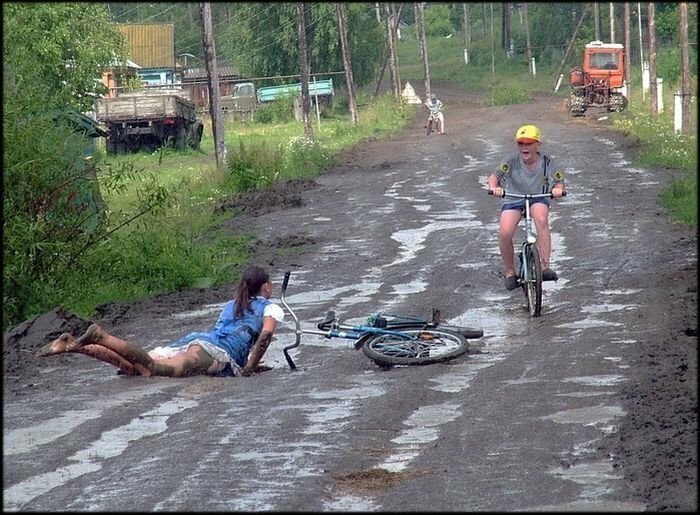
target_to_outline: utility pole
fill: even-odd
[[[595,40],[600,40],[600,23],[599,6],[597,2],[594,2],[594,14]]]
[[[648,2],[648,33],[649,55],[649,66],[650,88],[651,106],[652,116],[658,116],[659,112],[658,105],[658,91],[656,67],[656,48],[655,25],[655,4],[652,2]]]
[[[563,78],[562,71],[572,49],[574,43],[582,25],[585,16],[589,7],[590,7],[590,3],[587,3],[583,8],[581,15],[574,32],[570,40],[564,56],[560,64],[557,82],[554,89],[555,92],[558,91],[560,85]]]
[[[338,2],[336,6],[343,59],[346,81],[346,85],[348,92],[349,108],[353,125],[357,124],[359,119],[355,94],[355,89],[352,71],[350,52],[348,43],[346,19],[346,4]]]
[[[385,54],[384,61],[382,66],[374,93],[375,98],[378,94],[379,90],[386,68],[387,63],[389,62],[390,54],[390,49],[388,44]],[[402,2],[399,7],[398,16],[400,18],[403,8],[404,4]],[[396,20],[396,24],[398,27],[398,20]]]
[[[427,102],[431,95],[431,86],[429,68],[428,51],[425,32],[425,25],[424,6],[421,1],[415,4],[417,13],[416,25],[419,33],[419,43],[420,51],[423,63],[424,73],[424,78],[425,98]]]
[[[226,164],[227,156],[227,151],[225,143],[225,137],[220,100],[219,77],[212,26],[211,13],[211,6],[209,2],[200,2],[200,10],[202,21],[202,35],[203,45],[207,75],[209,98],[209,105],[217,167],[222,167]]]
[[[610,1],[609,5],[610,21],[610,43],[614,43],[615,41],[614,19],[614,3]]]
[[[398,35],[400,31],[399,27],[401,10],[397,14],[396,5],[393,1],[392,3],[389,3],[391,11],[391,17],[395,20],[392,24],[392,33],[391,35],[393,43],[393,56],[394,66],[393,70],[395,75],[396,95],[399,99],[401,96],[401,86],[400,71],[398,51]]]
[[[630,10],[630,2],[624,2],[624,32],[625,60],[624,67],[625,65],[625,74],[626,94],[629,105],[632,94],[631,96],[631,30],[630,25],[631,21]]]
[[[681,126],[681,132],[686,134],[690,132],[690,118],[691,114],[690,110],[691,94],[689,65],[688,32],[687,2],[681,2],[679,6],[680,30],[681,60],[682,115]]]
[[[645,103],[645,91],[644,84],[645,86],[644,75],[643,43],[642,30],[642,20],[641,22],[642,12],[641,3],[637,1],[638,26],[639,35],[640,57],[640,65],[642,77],[642,102]]]
[[[297,2],[296,5],[298,32],[299,44],[299,59],[301,82],[301,90],[302,116],[306,140],[313,141],[313,130],[310,117],[309,108],[309,90],[308,86],[309,76],[308,61],[306,39],[306,28],[304,11],[305,7],[303,2]]]
[[[511,20],[510,11],[511,11],[509,2],[502,2],[502,46],[507,55],[510,59],[511,54],[510,52],[511,30]]]
[[[390,13],[389,2],[384,2],[385,16],[385,21],[387,36],[387,45],[389,57],[390,76],[390,80],[392,93],[396,94],[397,87],[395,83],[395,75],[394,68],[395,64],[394,55],[393,39],[392,20]]]
[[[528,7],[528,3],[523,3],[523,19],[526,38],[527,55],[529,71],[531,75],[535,75],[535,66],[533,60],[531,41],[530,34],[529,26]]]
[[[490,5],[491,27],[491,44],[492,56],[491,60],[492,82],[492,87],[495,86],[495,42],[494,27],[493,8],[493,4],[491,1]]]
[[[461,5],[463,5],[463,19],[465,43],[465,64],[468,64],[468,57],[470,48],[471,40],[471,34],[469,4],[465,2]]]

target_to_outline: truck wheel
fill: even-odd
[[[184,127],[180,127],[177,132],[175,140],[175,148],[182,150],[187,148],[188,138],[188,130]]]
[[[609,112],[620,112],[627,108],[628,102],[627,98],[621,94],[613,94],[610,98],[608,109]]]
[[[201,122],[197,122],[191,129],[192,133],[190,139],[189,144],[192,149],[196,150],[200,148],[201,141],[203,133],[203,125]]]
[[[112,154],[118,153],[117,152],[117,146],[115,141],[113,137],[108,137],[106,140],[106,149],[107,153]]]

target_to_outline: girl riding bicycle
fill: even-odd
[[[514,193],[525,194],[552,193],[554,198],[561,198],[565,188],[563,169],[553,162],[550,157],[540,152],[541,134],[540,129],[533,125],[524,125],[516,131],[515,139],[518,149],[517,154],[502,162],[499,166],[488,178],[488,187],[496,197],[502,197],[504,190]],[[505,270],[505,286],[507,290],[514,290],[518,285],[517,276],[514,265],[514,255],[513,238],[517,227],[523,215],[524,200],[503,199],[499,224],[499,247]],[[549,226],[549,215],[550,203],[548,198],[540,198],[532,201],[531,208],[531,215],[536,227],[538,248],[542,266],[542,279],[546,281],[557,280],[558,276],[549,266],[551,251],[551,238]]]

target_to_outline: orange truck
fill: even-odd
[[[571,70],[570,74],[571,92],[569,101],[571,114],[575,116],[582,116],[589,107],[596,107],[605,108],[610,112],[618,112],[624,110],[629,103],[624,93],[624,77],[627,64],[623,45],[614,43],[603,43],[599,41],[593,41],[586,44],[583,62],[583,67],[577,67]]]

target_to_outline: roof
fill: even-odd
[[[592,41],[584,46],[587,48],[611,49],[621,49],[625,47],[622,44],[616,43],[604,43],[600,41],[596,40],[597,41]]]
[[[190,68],[183,71],[183,82],[207,78],[207,73],[206,68]],[[228,65],[218,66],[218,71],[219,77],[228,77],[239,78],[241,77],[238,71],[235,67]]]

